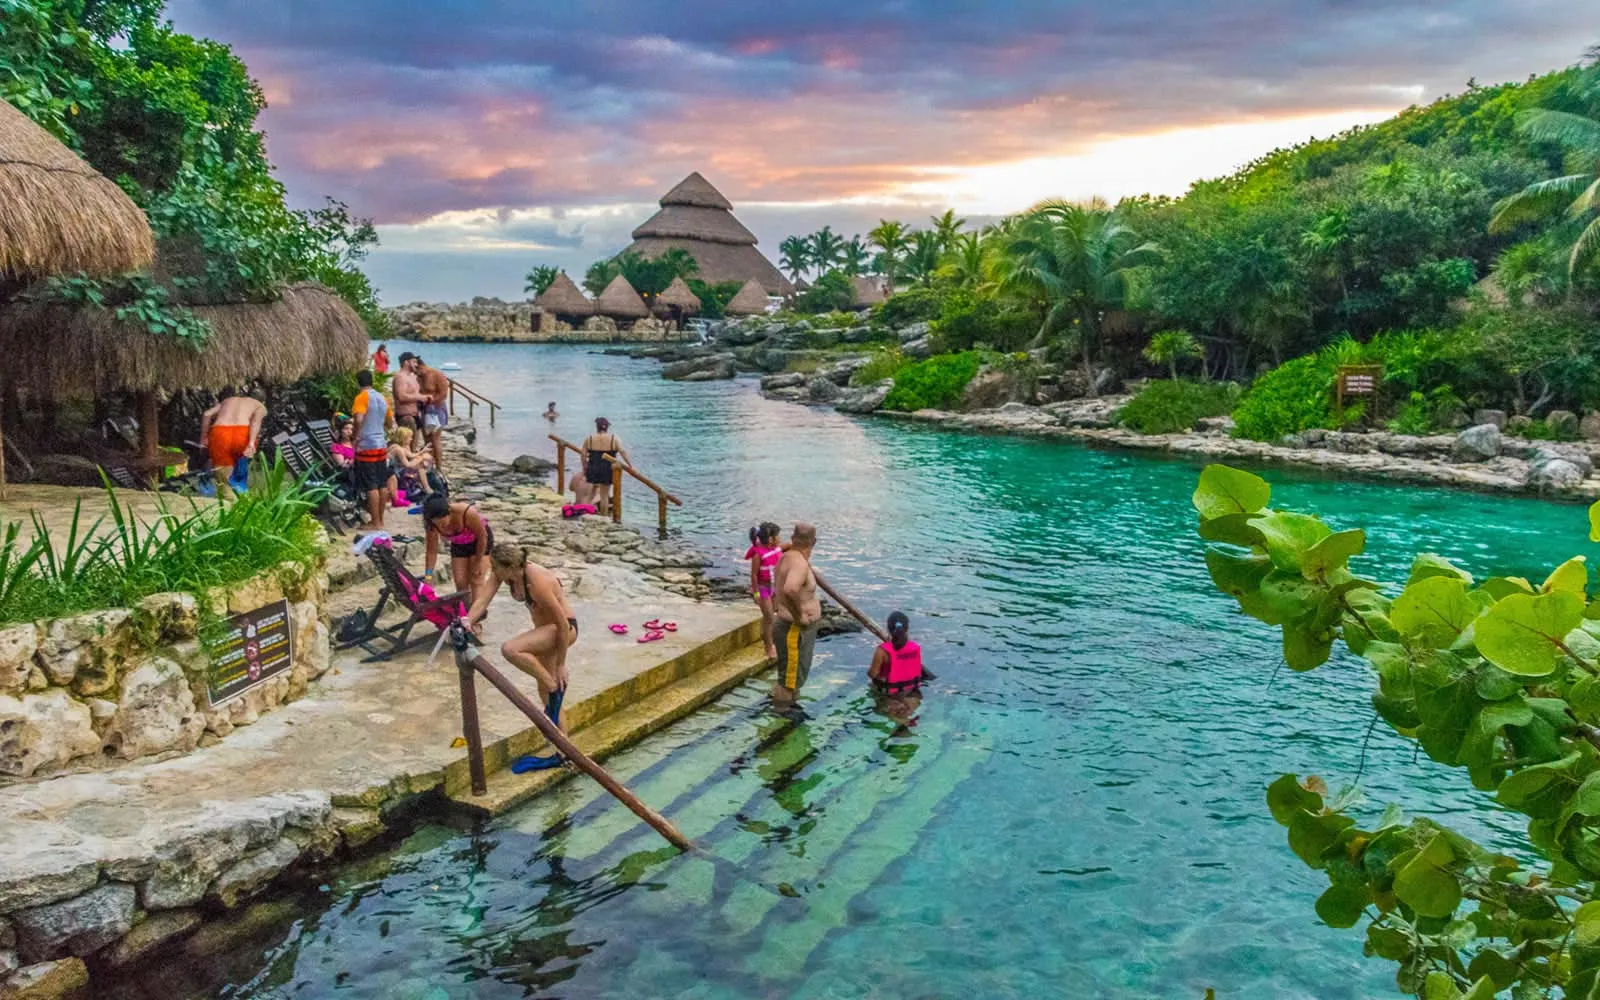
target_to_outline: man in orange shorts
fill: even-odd
[[[260,401],[230,388],[222,390],[217,404],[203,414],[200,427],[201,442],[210,455],[213,475],[220,496],[231,497],[235,490],[243,492],[247,486],[249,461],[256,453],[259,436],[266,409]]]

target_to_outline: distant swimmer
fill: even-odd
[[[794,703],[808,676],[821,620],[821,605],[816,593],[817,583],[810,564],[817,538],[815,525],[802,522],[794,525],[789,549],[781,558],[774,573],[775,611],[774,641],[777,653],[778,683],[772,690],[772,698],[779,703]]]
[[[557,405],[555,401],[550,401],[543,415],[546,420],[553,423],[559,419],[559,414],[556,409]]]

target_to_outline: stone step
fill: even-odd
[[[759,641],[759,622],[751,622],[692,649],[564,710],[563,719],[578,747],[597,761],[696,710],[767,667]],[[509,761],[528,753],[550,754],[551,749],[531,724],[526,730],[484,747],[485,766],[490,770],[485,796],[472,795],[467,761],[462,759],[445,770],[445,793],[453,805],[480,815],[499,815],[577,773],[567,767],[518,775],[508,770]],[[500,697],[484,681],[485,697]]]

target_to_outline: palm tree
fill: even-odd
[[[1573,278],[1600,249],[1600,165],[1600,120],[1569,112],[1540,109],[1527,115],[1520,123],[1520,130],[1533,140],[1558,144],[1568,150],[1583,165],[1580,172],[1535,183],[1499,203],[1489,224],[1490,232],[1505,231],[1523,222],[1548,216],[1564,206],[1571,219],[1580,220],[1593,215],[1575,239],[1568,258],[1568,276]]]
[[[961,232],[967,220],[957,217],[953,209],[948,209],[939,216],[929,217],[941,252],[950,250],[956,238]]]
[[[919,285],[926,286],[930,284],[940,265],[943,253],[937,234],[928,230],[918,230],[911,233],[904,261],[906,273]]]
[[[560,270],[552,266],[537,266],[528,271],[525,277],[525,293],[535,298],[544,293],[560,274]]]
[[[1345,249],[1349,243],[1348,218],[1343,208],[1334,208],[1318,218],[1309,230],[1302,234],[1301,245],[1311,260],[1319,265],[1325,277],[1337,278],[1343,298],[1349,296],[1345,263]]]
[[[879,224],[867,233],[868,242],[880,251],[875,260],[875,267],[886,279],[887,289],[890,294],[894,292],[901,262],[906,250],[906,228],[903,222],[881,219]]]
[[[1067,329],[1075,329],[1090,390],[1093,395],[1093,355],[1098,342],[1104,313],[1123,304],[1132,272],[1157,260],[1156,246],[1142,241],[1122,220],[1121,215],[1098,200],[1085,205],[1050,200],[1033,207],[1009,227],[996,262],[997,277],[1003,290],[1040,301],[1046,309],[1038,340],[1042,341]]]
[[[1174,381],[1178,380],[1178,362],[1185,359],[1204,358],[1204,349],[1187,330],[1169,330],[1156,333],[1142,352],[1144,357],[1154,363],[1167,365]]]
[[[871,252],[860,234],[854,236],[843,245],[841,268],[849,275],[853,277],[865,274],[871,262]]]
[[[820,274],[832,270],[838,266],[843,254],[844,240],[832,231],[830,226],[825,226],[810,237],[810,260]]]
[[[789,274],[791,282],[796,282],[811,264],[811,247],[807,238],[799,236],[789,236],[780,243],[779,247],[781,267]]]
[[[991,243],[975,232],[965,232],[957,235],[947,253],[941,271],[959,287],[973,289],[980,288],[987,282]]]

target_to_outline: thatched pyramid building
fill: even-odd
[[[792,285],[756,247],[757,238],[733,216],[731,203],[698,172],[692,173],[660,199],[661,210],[632,232],[634,241],[627,249],[653,259],[674,248],[682,249],[694,257],[700,269],[696,277],[709,283],[757,281],[769,295],[790,294]]]
[[[642,298],[623,275],[618,273],[595,300],[595,312],[600,315],[622,320],[644,319],[650,315],[649,309]]]

